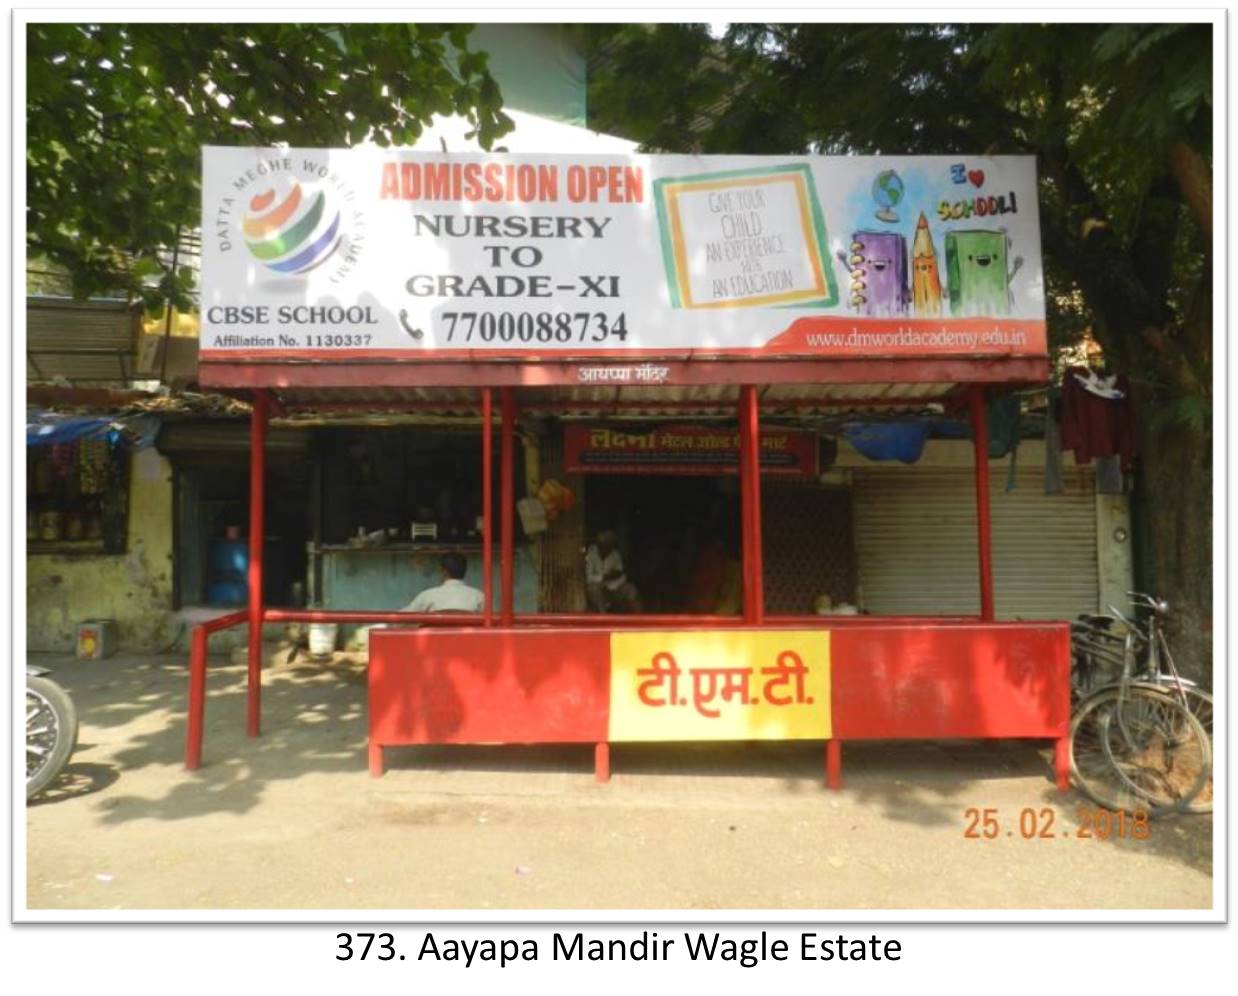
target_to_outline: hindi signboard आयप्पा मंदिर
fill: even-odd
[[[201,360],[233,359],[525,359],[683,357],[1045,356],[1045,318],[1033,157],[819,157],[449,154],[390,149],[273,149],[204,148]],[[649,366],[646,381],[657,382],[657,366]]]

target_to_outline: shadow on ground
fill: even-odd
[[[60,773],[45,789],[34,798],[27,801],[27,807],[50,805],[90,795],[100,791],[115,783],[121,775],[116,765],[91,763],[71,762]]]
[[[210,660],[203,767],[193,773],[183,770],[187,668],[179,659],[130,657],[99,662],[55,661],[55,676],[74,696],[84,733],[79,755],[94,742],[110,752],[107,765],[73,760],[60,780],[30,805],[49,805],[114,789],[96,803],[104,826],[144,819],[178,821],[216,812],[246,813],[257,805],[271,784],[318,773],[366,773],[365,665],[343,659],[325,665],[296,662],[267,668],[262,694],[263,735],[255,740],[244,736],[245,668],[222,658]],[[875,807],[891,821],[964,833],[970,809],[994,805],[985,785],[995,780],[1027,779],[1027,809],[1050,810],[1059,833],[1077,834],[1095,808],[1077,792],[1058,793],[1052,781],[1051,751],[1043,741],[851,742],[844,746],[843,771],[845,804]],[[622,744],[611,746],[612,792],[623,793],[625,779],[726,779],[741,789],[745,779],[775,781],[786,794],[830,796],[824,788],[824,747],[821,742]],[[569,774],[593,783],[593,745],[509,745],[387,748],[387,772],[411,771]],[[1208,873],[1211,869],[1211,817],[1169,817],[1153,822],[1150,838],[1141,842],[1116,836],[1077,842],[1081,846],[1125,847],[1163,856]],[[167,767],[166,792],[154,798],[124,793],[124,774],[150,766]],[[1002,823],[1018,835],[1020,811],[1000,812]]]

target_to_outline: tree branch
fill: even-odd
[[[1182,335],[1183,347],[1194,361],[1194,365],[1203,384],[1203,390],[1210,395],[1213,330],[1213,291],[1211,268],[1205,265],[1203,272],[1194,289],[1182,325]]]
[[[1148,317],[1157,324],[1169,322],[1173,317],[1168,300],[1169,289],[1173,275],[1174,249],[1181,213],[1181,196],[1172,176],[1167,172],[1154,177],[1150,183],[1139,207],[1130,253],[1133,268],[1146,289],[1150,310]]]
[[[1183,142],[1178,142],[1170,149],[1169,158],[1170,169],[1177,182],[1183,198],[1205,237],[1206,251],[1210,256],[1213,236],[1212,182],[1210,166],[1194,148]]]
[[[1189,397],[1209,397],[1208,385],[1200,379],[1181,344],[1175,337],[1169,335],[1163,327],[1146,325],[1139,330],[1141,340],[1149,346],[1158,359],[1157,367],[1160,374],[1179,394]]]

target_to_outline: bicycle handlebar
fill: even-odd
[[[1169,610],[1169,605],[1167,601],[1159,599],[1144,593],[1128,591],[1126,594],[1135,604],[1151,610],[1158,616],[1166,616]]]

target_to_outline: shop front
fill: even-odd
[[[598,777],[609,777],[609,744],[622,742],[787,739],[824,741],[828,782],[840,784],[842,742],[876,738],[1039,737],[1056,742],[1056,778],[1064,786],[1069,696],[1068,624],[1057,620],[998,621],[994,590],[987,401],[1048,380],[1033,166],[1025,159],[986,159],[972,174],[1017,192],[1022,209],[997,226],[936,211],[958,174],[953,160],[495,156],[206,149],[206,213],[228,208],[203,264],[202,385],[252,398],[246,608],[198,627],[192,645],[187,766],[201,764],[207,637],[223,627],[249,627],[248,733],[261,731],[262,625],[295,622],[377,625],[368,642],[370,770],[381,774],[384,748],[411,743],[593,743]],[[939,609],[881,615],[867,606],[856,538],[872,524],[837,472],[837,436],[822,428],[842,414],[887,429],[930,411],[967,423],[973,455],[971,488],[948,511],[973,523],[975,610]],[[305,607],[264,599],[264,540],[282,514],[264,499],[268,423],[294,424],[325,412],[392,421],[390,426],[320,433]],[[415,612],[404,607],[444,553],[459,554],[480,611]],[[910,564],[924,555],[912,540],[903,553]]]
[[[26,647],[32,652],[93,652],[83,636],[103,626],[116,636],[107,642],[128,650],[151,652],[166,646],[175,633],[168,616],[172,601],[171,552],[172,548],[171,483],[168,466],[153,446],[160,422],[156,415],[114,412],[85,415],[28,407],[26,438],[27,525],[26,538]],[[55,389],[61,400],[79,401],[82,396],[71,389]]]

